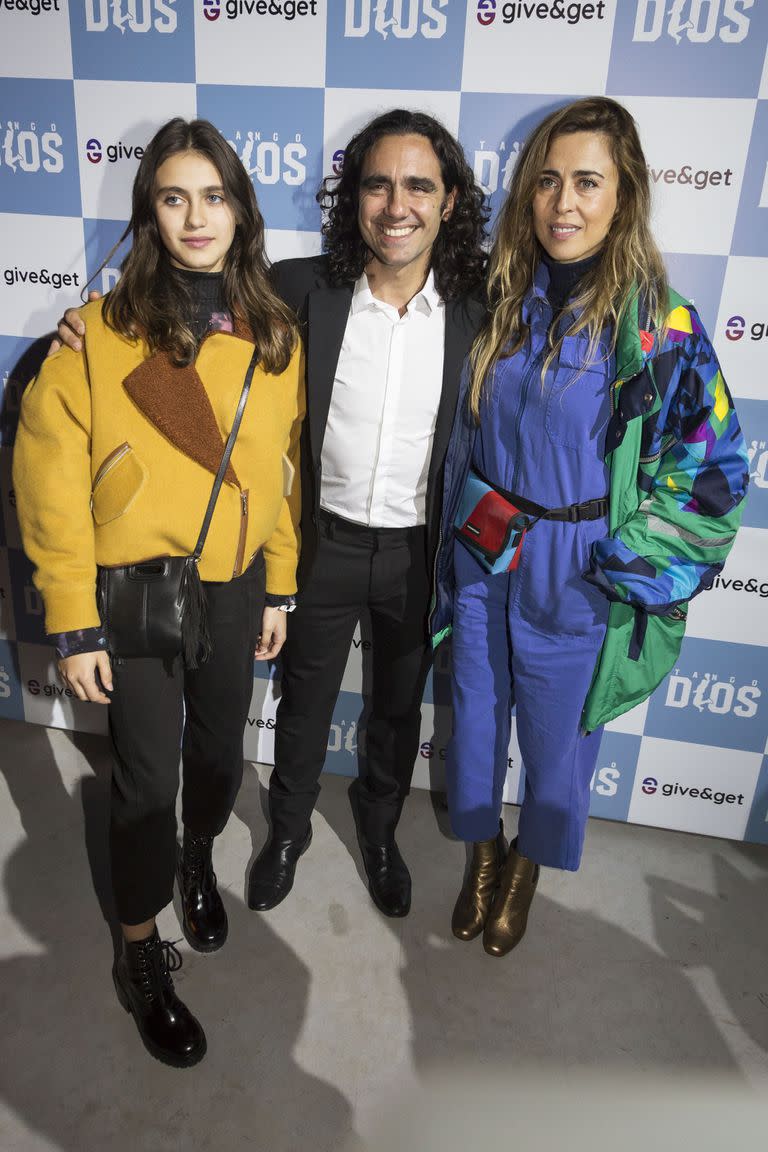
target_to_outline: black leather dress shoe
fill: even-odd
[[[403,917],[409,913],[411,902],[411,876],[394,839],[385,844],[372,844],[361,835],[358,838],[371,896],[378,909],[389,917]]]
[[[309,848],[312,838],[312,829],[310,824],[306,837],[301,839],[276,839],[271,835],[251,869],[248,882],[248,905],[250,909],[263,911],[272,909],[282,902],[292,889],[298,858]]]
[[[197,836],[185,827],[182,847],[179,851],[177,859],[177,878],[181,895],[182,911],[182,928],[186,939],[192,948],[201,953],[209,953],[219,949],[225,942],[228,932],[228,924],[226,912],[217,888],[217,882],[212,863],[213,836]]]
[[[181,967],[181,956],[172,944],[161,942],[156,929],[149,938],[138,942],[125,942],[122,955],[117,959],[113,972],[116,993],[122,1006],[133,1015],[143,1044],[152,1056],[164,1063],[179,1068],[194,1066],[206,1053],[206,1039],[202,1027],[183,1002],[176,996],[170,972]]]

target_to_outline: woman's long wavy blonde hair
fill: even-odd
[[[572,103],[548,115],[527,140],[518,159],[506,202],[498,219],[490,261],[487,289],[490,318],[474,343],[471,355],[470,409],[477,422],[485,384],[498,360],[512,355],[525,344],[529,331],[522,314],[523,303],[542,253],[533,226],[533,200],[552,140],[559,136],[579,132],[597,133],[605,137],[618,173],[617,208],[599,260],[584,277],[573,305],[578,317],[565,333],[551,343],[543,368],[543,374],[557,354],[563,339],[585,328],[589,336],[589,359],[595,355],[601,332],[610,325],[614,344],[620,319],[636,293],[653,323],[662,326],[668,291],[664,263],[650,231],[651,194],[649,174],[635,123],[629,112],[615,100],[592,96]]]

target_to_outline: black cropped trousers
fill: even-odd
[[[214,836],[224,830],[243,777],[243,735],[253,692],[253,656],[261,626],[265,587],[264,559],[260,554],[245,574],[227,583],[203,583],[214,654],[197,670],[187,670],[179,659],[170,664],[159,659],[139,658],[113,661],[114,688],[109,709],[109,727],[113,752],[110,833],[112,882],[117,915],[122,924],[139,924],[153,917],[172,900],[176,855],[176,800],[179,784],[179,761],[182,766],[182,821],[194,834]]]

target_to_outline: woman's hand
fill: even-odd
[[[262,628],[255,654],[255,659],[261,661],[274,659],[284,644],[287,633],[287,618],[288,614],[277,608],[268,606],[263,609]]]
[[[85,332],[85,324],[81,318],[79,310],[75,308],[69,308],[65,312],[63,317],[59,321],[57,327],[57,337],[52,341],[47,353],[48,357],[65,345],[75,351],[80,351],[82,346],[81,339]],[[88,295],[88,301],[94,301],[101,298],[101,293],[95,290],[91,290]]]
[[[111,692],[114,688],[109,654],[103,650],[72,655],[58,661],[59,672],[65,684],[79,700],[105,704],[111,703],[109,697],[102,691],[102,687]]]

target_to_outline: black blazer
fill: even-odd
[[[335,286],[330,283],[327,256],[282,260],[272,267],[273,282],[279,294],[299,316],[306,353],[307,407],[301,456],[302,502],[301,532],[302,540],[298,579],[300,589],[307,580],[317,545],[317,519],[319,508],[321,476],[321,454],[336,369],[350,308],[354,284]],[[462,365],[485,315],[484,305],[475,297],[466,297],[446,304],[443,378],[428,479],[426,511],[428,562],[431,566],[438,540],[442,495],[442,472],[455,411]]]

